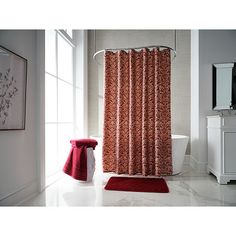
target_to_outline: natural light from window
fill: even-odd
[[[78,89],[75,84],[73,74],[73,41],[72,37],[70,41],[67,39],[72,36],[72,32],[62,32],[58,30],[46,30],[45,33],[45,164],[46,186],[51,182],[50,178],[48,178],[60,173],[67,158],[70,148],[70,141],[75,135],[75,109],[74,109],[76,101],[73,94],[75,94]],[[65,36],[66,33],[70,33],[66,37]]]

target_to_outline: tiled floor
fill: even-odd
[[[170,191],[169,193],[141,193],[133,192],[111,191],[104,190],[104,187],[110,176],[114,176],[114,174],[98,174],[95,172],[94,180],[90,183],[82,183],[77,181],[66,175],[48,187],[43,192],[29,200],[21,204],[21,206],[236,206],[236,182],[231,182],[227,185],[219,185],[213,175],[203,174],[197,173],[188,166],[186,164],[182,173],[178,175],[165,177]]]

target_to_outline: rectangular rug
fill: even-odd
[[[166,181],[162,178],[146,178],[128,177],[111,177],[107,183],[104,190],[126,191],[141,192],[147,192],[164,193],[168,193],[169,191]]]

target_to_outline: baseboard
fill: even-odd
[[[206,173],[207,171],[207,162],[200,162],[193,157],[195,156],[189,155],[190,157],[190,166],[198,172],[202,173]]]
[[[185,155],[183,164],[186,165],[190,165],[190,159],[191,155]]]
[[[15,206],[19,205],[20,202],[24,201],[30,196],[38,192],[38,182],[35,180],[29,183],[22,186],[13,192],[5,194],[5,196],[2,196],[0,200],[0,206]]]

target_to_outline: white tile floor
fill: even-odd
[[[227,185],[219,185],[213,175],[195,173],[189,166],[185,165],[181,174],[174,176],[165,177],[170,191],[169,193],[145,193],[133,192],[111,191],[104,190],[104,187],[109,178],[115,174],[99,174],[95,172],[93,182],[89,183],[82,183],[75,180],[68,176],[63,174],[63,177],[45,189],[45,191],[21,204],[21,206],[236,206],[236,182],[231,182]]]

